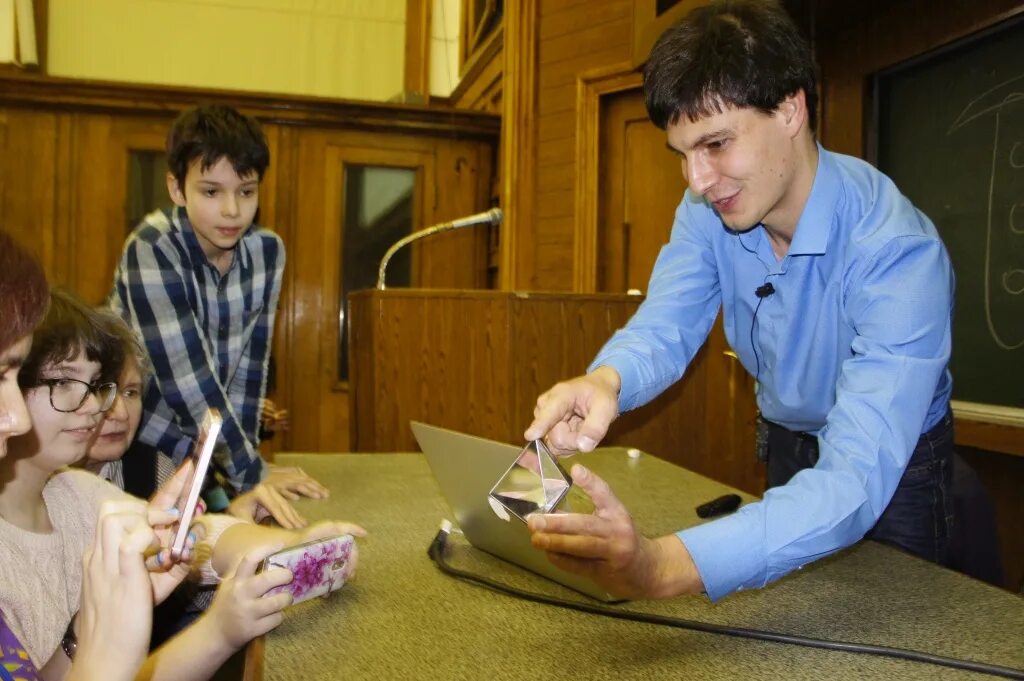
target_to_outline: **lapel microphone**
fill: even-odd
[[[773,285],[770,281],[760,286],[755,289],[755,294],[757,298],[762,299],[767,297],[775,293],[775,290]]]

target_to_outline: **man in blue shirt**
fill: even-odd
[[[619,412],[643,405],[680,378],[704,341],[721,307],[727,340],[758,383],[757,402],[768,431],[769,489],[762,500],[722,519],[656,539],[644,538],[606,484],[581,466],[573,466],[573,478],[595,499],[595,515],[536,515],[529,520],[534,542],[557,566],[587,575],[624,598],[646,598],[705,592],[713,600],[747,587],[758,587],[868,536],[942,563],[952,520],[950,478],[952,447],[949,359],[954,280],[949,257],[934,227],[885,176],[861,160],[825,151],[815,140],[816,81],[812,52],[784,11],[773,3],[732,0],[698,8],[659,39],[644,70],[644,90],[650,119],[667,133],[668,147],[680,157],[687,190],[677,210],[671,236],[654,266],[647,298],[630,322],[605,345],[585,375],[559,384],[540,396],[526,439],[544,438],[557,453],[592,450]]]

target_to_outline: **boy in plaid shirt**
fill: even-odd
[[[149,213],[127,239],[115,277],[111,304],[142,337],[155,371],[147,383],[138,442],[180,463],[191,450],[206,408],[218,408],[224,420],[216,461],[236,493],[247,491],[260,484],[264,508],[252,511],[265,513],[301,494],[316,498],[326,496],[328,490],[299,470],[268,467],[257,452],[261,406],[266,388],[268,360],[286,253],[280,236],[255,224],[260,183],[269,162],[269,147],[256,121],[226,106],[205,106],[186,111],[175,122],[167,137],[168,189],[174,209]]]

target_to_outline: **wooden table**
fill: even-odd
[[[353,520],[367,528],[357,578],[331,598],[298,605],[289,611],[282,625],[248,650],[246,678],[274,680],[365,679],[732,679],[743,678],[816,679],[950,679],[991,677],[907,661],[748,640],[599,617],[519,600],[442,575],[425,553],[443,517],[452,517],[421,454],[278,455],[277,464],[300,466],[332,489],[329,501],[300,501],[300,512],[312,521],[331,518]],[[702,596],[614,606],[720,624],[837,640],[899,647],[1024,669],[1024,599],[873,542],[865,542],[795,573],[764,589],[738,593],[714,605]],[[580,458],[608,480],[630,509],[640,529],[650,535],[664,534],[699,522],[693,507],[732,489],[648,455],[632,461],[622,449],[604,449]],[[455,565],[536,592],[583,600],[589,599],[479,551],[454,534],[450,560]]]

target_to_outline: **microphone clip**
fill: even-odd
[[[767,282],[760,286],[755,289],[755,294],[757,298],[762,299],[772,295],[776,292],[773,285],[771,282]]]

